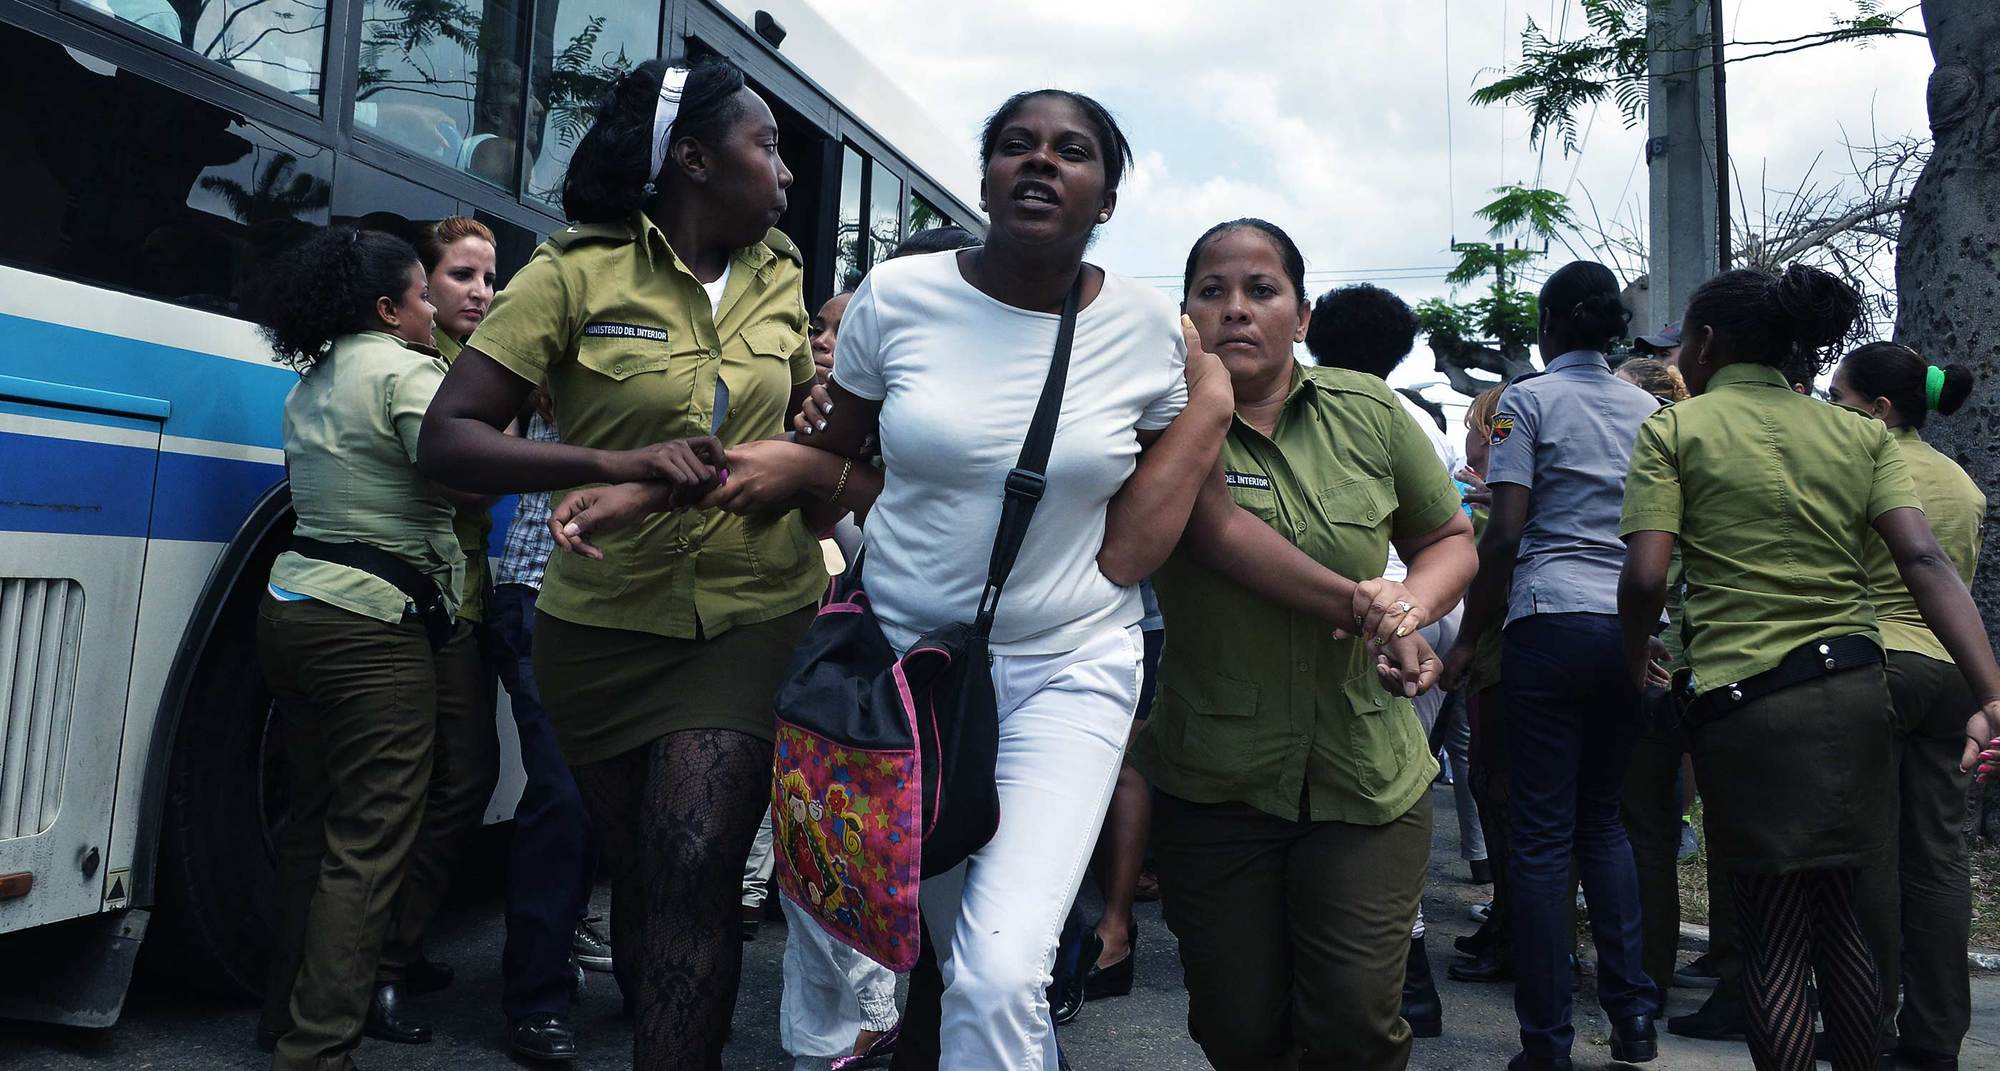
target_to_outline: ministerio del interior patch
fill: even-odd
[[[1515,422],[1513,416],[1498,416],[1494,421],[1490,445],[1500,445],[1509,437],[1514,427]]]

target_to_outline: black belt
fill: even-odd
[[[354,568],[389,583],[403,593],[415,609],[414,615],[423,624],[433,653],[441,651],[450,639],[453,628],[453,620],[437,583],[414,566],[393,554],[372,545],[356,542],[335,543],[294,536],[291,550],[305,557]]]
[[[1787,654],[1776,667],[1740,681],[1711,689],[1697,696],[1689,696],[1690,679],[1684,670],[1676,675],[1673,691],[1681,702],[1683,722],[1691,728],[1697,728],[1752,702],[1788,688],[1837,673],[1882,663],[1883,655],[1877,641],[1867,633],[1809,642]]]

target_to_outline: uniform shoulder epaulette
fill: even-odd
[[[789,259],[800,266],[804,266],[803,255],[792,239],[777,228],[771,228],[764,239],[764,244],[776,254]]]
[[[1544,371],[1535,371],[1524,373],[1506,382],[1504,386],[1510,386],[1541,377],[1546,374]]]
[[[576,246],[594,243],[630,243],[635,237],[631,224],[622,221],[595,223],[573,223],[557,230],[548,238],[548,244],[560,250],[565,250]]]

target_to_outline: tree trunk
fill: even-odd
[[[1929,81],[1927,100],[1935,148],[1914,189],[1897,248],[1898,337],[1936,365],[1964,364],[1980,377],[1965,410],[1927,425],[1923,437],[1963,466],[1989,498],[1982,551],[1973,591],[1990,636],[2000,629],[2000,498],[2000,5],[1990,0],[1923,0],[1922,10],[1936,67]],[[1989,786],[1985,801],[1988,819],[2000,814],[2000,801]]]

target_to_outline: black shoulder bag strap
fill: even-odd
[[[991,556],[988,575],[974,623],[974,634],[982,639],[989,636],[1000,597],[1025,538],[1031,520],[1046,487],[1046,471],[1061,408],[1083,282],[1081,268],[1064,301],[1056,343],[1041,396],[1016,465],[1007,475],[1003,508]]]
[[[433,652],[440,651],[449,640],[453,626],[452,617],[446,609],[440,588],[435,581],[412,565],[393,554],[372,545],[358,542],[329,542],[295,536],[290,549],[305,557],[360,570],[392,585],[408,598],[424,626]]]

